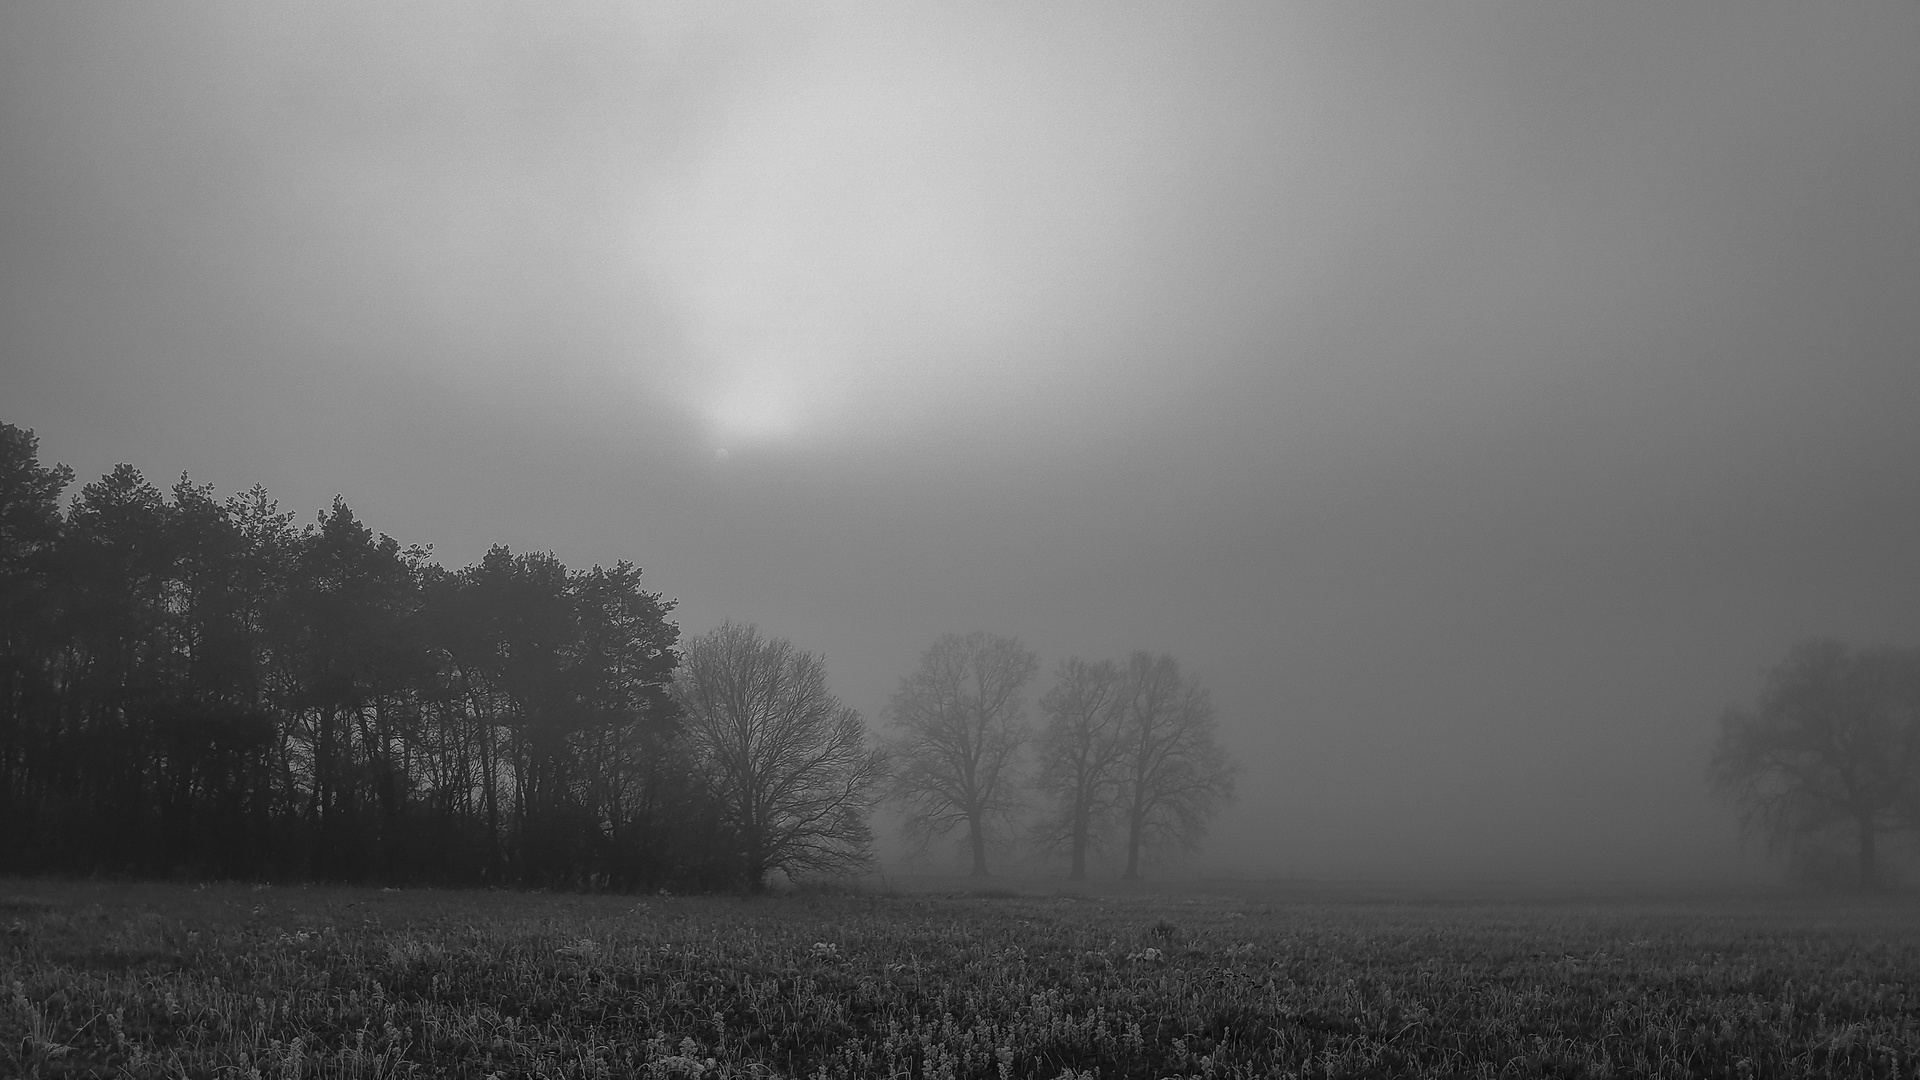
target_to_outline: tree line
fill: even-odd
[[[1124,856],[1123,878],[1139,877],[1142,857],[1149,849],[1192,846],[1233,792],[1236,772],[1218,742],[1216,714],[1207,690],[1170,656],[1136,651],[1125,664],[1069,658],[1058,666],[1053,687],[1039,701],[1044,724],[1036,734],[1026,720],[1022,692],[1038,669],[1037,657],[1011,638],[977,634],[944,636],[924,653],[916,670],[904,679],[889,705],[889,749],[894,765],[891,794],[901,804],[906,835],[919,847],[958,831],[974,875],[987,875],[990,849],[1023,840],[1066,859],[1071,880],[1085,879],[1090,853],[1114,847]],[[1028,747],[1034,751],[1032,773],[1023,772]]]
[[[1086,878],[1089,853],[1113,845],[1125,852],[1124,878],[1138,877],[1145,851],[1193,845],[1233,790],[1235,772],[1217,741],[1215,714],[1208,693],[1169,656],[1136,653],[1126,665],[1070,659],[1060,665],[1054,687],[1040,701],[1045,724],[1037,734],[1027,720],[1023,693],[1039,667],[1037,657],[1014,639],[982,633],[944,635],[925,651],[887,706],[884,735],[875,746],[858,714],[827,693],[821,661],[749,626],[727,624],[686,644],[675,692],[730,827],[739,839],[747,885],[756,886],[773,872],[838,871],[865,864],[871,840],[867,814],[879,800],[897,805],[906,837],[918,851],[956,832],[974,875],[989,874],[989,853],[1027,844],[1066,860],[1072,880]]]
[[[980,634],[940,638],[890,702],[884,739],[829,692],[820,658],[734,623],[682,642],[667,600],[645,589],[634,564],[571,570],[550,554],[493,547],[478,563],[454,570],[360,522],[342,498],[301,526],[259,487],[224,500],[184,476],[164,493],[128,464],[80,488],[63,509],[72,470],[40,463],[34,433],[0,422],[0,871],[621,888],[763,887],[775,874],[838,873],[870,864],[874,804],[897,800],[911,836],[923,842],[962,828],[980,874],[990,846],[1019,836],[1058,852],[1082,878],[1090,850],[1123,843],[1130,877],[1153,846],[1194,843],[1232,787],[1207,693],[1170,658],[1138,654],[1125,665],[1068,661],[1041,704],[1045,728],[1030,730],[1021,696],[1038,663],[1017,641]]]

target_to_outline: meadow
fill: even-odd
[[[1315,1076],[1911,1076],[1920,1066],[1920,909],[1912,896],[1838,899],[1787,895],[1613,896],[1311,889],[1227,884],[1067,893],[1058,883],[979,891],[966,884],[754,897],[627,896],[0,880],[0,1074],[30,1076],[382,1077],[386,1076],[1107,1078]]]

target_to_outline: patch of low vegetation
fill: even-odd
[[[1906,1076],[1920,1067],[1920,921],[1909,899],[1550,902],[1297,902],[1271,896],[1001,896],[802,893],[785,897],[696,898],[16,882],[0,887],[0,1075],[133,1077],[506,1076],[1042,1078],[1344,1076]]]

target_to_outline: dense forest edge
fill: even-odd
[[[127,464],[82,487],[62,512],[72,470],[40,464],[33,432],[0,424],[0,872],[619,888],[714,887],[738,878],[722,816],[690,767],[669,688],[678,662],[671,603],[644,588],[634,564],[571,570],[549,554],[492,548],[479,563],[454,571],[362,523],[342,499],[301,527],[260,488],[224,500],[184,477],[164,493]]]

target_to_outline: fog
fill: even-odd
[[[1195,867],[1209,872],[1330,878],[1750,880],[1768,873],[1704,778],[1714,719],[1799,638],[1920,642],[1920,6],[1876,5],[1153,7],[441,6],[13,5],[0,15],[0,419],[37,430],[43,454],[92,479],[119,461],[236,490],[259,481],[305,521],[338,491],[370,525],[459,565],[501,542],[583,564],[633,558],[693,634],[733,618],[824,655],[837,693],[877,725],[893,687],[941,632],[1016,634],[1043,658],[1037,698],[1058,659],[1169,651],[1212,689],[1241,786]]]

